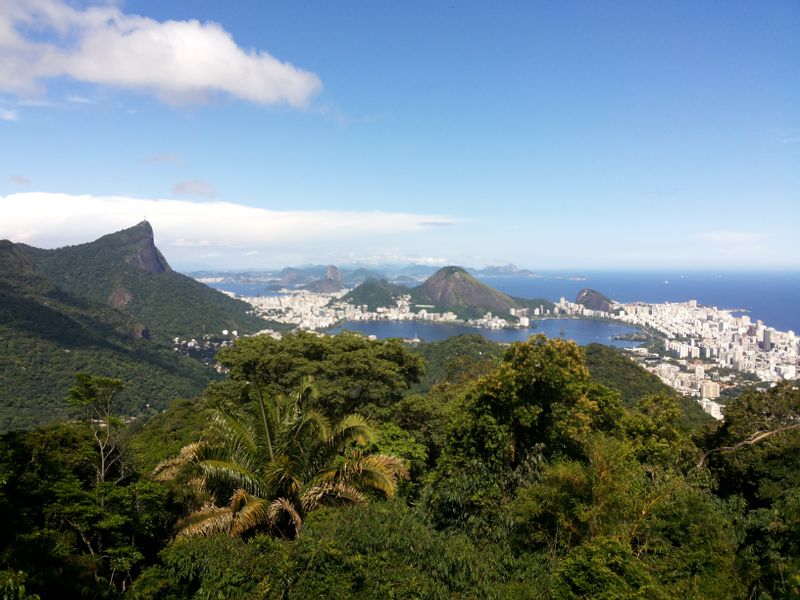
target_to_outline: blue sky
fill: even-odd
[[[178,2],[66,3],[61,0],[10,0],[0,7],[0,236],[47,247],[85,241],[148,217],[165,256],[178,268],[263,268],[311,262],[419,262],[482,265],[509,262],[534,269],[673,268],[765,269],[800,268],[800,30],[800,5],[796,2],[554,2],[485,3]]]

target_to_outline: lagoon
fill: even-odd
[[[492,341],[505,343],[525,341],[532,335],[542,333],[551,338],[562,337],[574,341],[581,345],[596,343],[619,347],[637,347],[641,342],[622,340],[614,340],[613,336],[638,332],[639,330],[625,325],[605,321],[582,319],[547,319],[532,321],[532,327],[524,329],[506,329],[496,330],[476,328],[457,324],[443,324],[420,321],[354,321],[342,323],[326,333],[336,333],[343,330],[355,331],[366,335],[374,335],[379,338],[399,338],[408,339],[416,337],[426,342],[442,340],[452,336],[477,333]]]

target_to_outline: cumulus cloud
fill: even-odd
[[[363,254],[368,247],[379,253],[378,246],[393,236],[409,243],[404,237],[439,229],[434,223],[452,223],[454,219],[448,217],[407,213],[326,211],[270,210],[226,202],[194,202],[186,200],[163,200],[108,196],[74,195],[39,192],[23,192],[0,197],[0,237],[44,247],[55,247],[89,241],[108,233],[129,227],[146,218],[153,226],[157,242],[169,260],[183,265],[201,256],[224,255],[273,257],[279,251],[298,250],[294,256],[312,258],[319,253],[337,248],[342,255],[355,250]]]
[[[200,196],[208,198],[212,198],[216,196],[216,192],[211,184],[203,180],[189,180],[176,183],[172,189],[174,195],[184,196],[188,195],[193,196]]]
[[[40,94],[43,80],[56,77],[67,77],[83,82],[151,92],[171,103],[201,101],[216,93],[225,93],[240,99],[264,105],[285,103],[294,107],[304,107],[321,88],[321,81],[317,75],[281,61],[264,51],[241,48],[220,24],[193,20],[161,22],[150,18],[124,13],[117,6],[102,4],[82,9],[73,7],[62,0],[2,0],[0,8],[0,90],[25,96]]]

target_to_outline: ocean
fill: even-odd
[[[768,326],[784,331],[800,332],[800,272],[583,272],[580,281],[547,274],[542,278],[494,277],[481,278],[484,282],[507,294],[525,298],[544,298],[555,302],[562,296],[573,302],[578,291],[584,288],[592,288],[612,299],[622,302],[642,301],[651,303],[680,302],[696,299],[701,304],[721,308],[746,310],[753,321],[761,320]]]

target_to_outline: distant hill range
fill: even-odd
[[[469,269],[469,272],[478,277],[514,277],[537,278],[543,277],[534,272],[526,269],[519,269],[516,265],[509,263],[510,264],[499,266],[489,266],[478,269]]]
[[[345,295],[341,300],[357,306],[367,305],[369,310],[374,311],[378,307],[394,306],[400,296],[411,295],[412,310],[420,310],[426,306],[428,311],[442,312],[450,311],[462,318],[475,318],[483,316],[488,312],[512,319],[509,312],[511,308],[517,309],[542,307],[552,309],[553,303],[544,299],[522,299],[509,296],[478,280],[464,269],[456,266],[448,266],[438,270],[420,285],[410,288],[390,283],[385,280],[369,279]]]
[[[267,327],[271,324],[248,313],[249,306],[173,271],[154,243],[151,225],[144,221],[134,227],[101,238],[94,242],[49,251],[0,240],[0,431],[36,425],[68,416],[65,397],[77,370],[119,378],[129,383],[121,403],[122,412],[135,415],[149,404],[152,409],[162,408],[175,396],[192,396],[200,392],[214,375],[205,365],[171,350],[171,337],[187,338],[236,329],[245,334]]]
[[[302,287],[307,290],[318,293],[334,293],[348,288],[347,284],[343,282],[341,273],[336,266],[330,265],[325,269],[324,278],[314,281]]]

